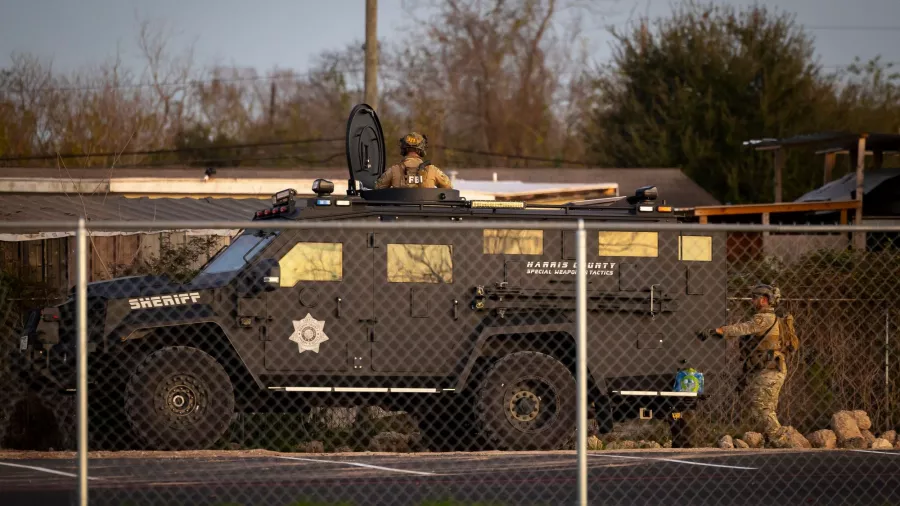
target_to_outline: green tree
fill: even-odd
[[[841,119],[851,130],[892,133],[900,132],[900,79],[900,73],[893,62],[883,62],[880,56],[864,63],[859,58],[842,73],[846,80],[838,95]]]
[[[653,30],[646,21],[626,33],[613,32],[616,42],[613,62],[595,75],[593,110],[584,130],[589,159],[600,165],[626,167],[671,166],[683,168],[684,172],[722,202],[740,203],[773,201],[772,154],[757,154],[743,145],[747,140],[788,136],[827,129],[835,102],[834,82],[813,59],[813,42],[787,14],[771,13],[761,6],[739,10],[729,6],[702,5],[689,1],[667,18],[658,19]],[[789,156],[784,183],[784,200],[790,200],[820,184],[821,170],[809,154]]]

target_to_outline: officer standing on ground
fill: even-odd
[[[400,149],[403,160],[398,164],[391,166],[376,180],[375,189],[394,188],[452,188],[450,180],[439,168],[422,159],[426,154],[427,137],[416,132],[412,132],[400,139]]]
[[[786,377],[786,359],[775,308],[780,299],[779,289],[770,285],[761,284],[752,289],[752,303],[756,311],[751,320],[710,330],[701,337],[705,338],[711,334],[723,339],[740,337],[740,346],[746,380],[746,392],[749,404],[748,409],[751,421],[756,430],[762,433],[771,441],[780,440],[783,436],[776,412],[780,393]]]

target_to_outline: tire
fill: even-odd
[[[138,367],[129,379],[126,392],[126,413],[134,431],[140,440],[152,449],[163,450],[183,450],[206,449],[219,440],[228,428],[233,417],[235,404],[233,388],[229,377],[221,365],[210,355],[198,349],[187,347],[167,347],[150,354]]]
[[[533,352],[517,352],[504,357],[493,364],[484,377],[476,401],[476,409],[482,434],[500,450],[553,450],[563,448],[574,437],[577,413],[575,379],[567,367],[549,355]]]

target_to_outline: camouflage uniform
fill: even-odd
[[[452,188],[450,180],[439,168],[422,159],[426,155],[427,137],[416,132],[412,132],[401,138],[399,143],[401,155],[405,157],[400,164],[392,166],[376,180],[375,189],[394,188]]]
[[[748,401],[747,409],[751,422],[758,431],[764,434],[771,440],[779,439],[781,426],[778,420],[776,411],[780,393],[786,377],[786,365],[774,308],[766,307],[759,310],[751,320],[722,328],[724,338],[740,338],[741,355],[744,362],[744,371],[747,375],[745,391]]]
[[[376,180],[375,189],[392,188],[452,188],[450,179],[437,167],[424,161],[418,157],[413,155],[405,157],[401,163],[390,167]]]

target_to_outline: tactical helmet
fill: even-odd
[[[426,153],[427,141],[427,136],[415,132],[411,132],[400,139],[400,145],[401,155],[404,155],[406,151],[410,149],[417,151],[420,155],[424,157]]]
[[[766,284],[759,284],[753,288],[751,293],[753,297],[762,296],[766,296],[770,304],[774,306],[778,304],[780,300],[780,290],[776,287]]]

